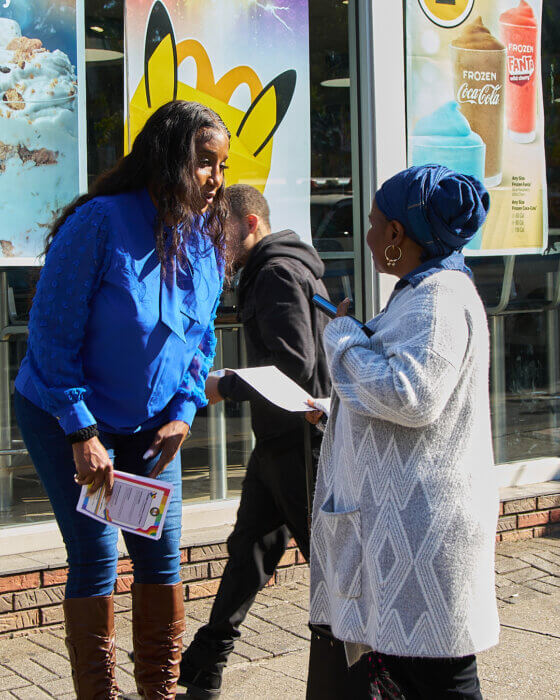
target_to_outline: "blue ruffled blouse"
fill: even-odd
[[[181,420],[191,425],[197,409],[207,405],[203,387],[215,354],[214,322],[223,280],[223,270],[212,243],[198,231],[192,232],[185,245],[186,261],[164,275],[154,245],[154,225],[157,212],[146,189],[112,196],[96,197],[78,208],[57,233],[45,261],[30,314],[28,350],[16,379],[16,389],[31,401],[56,417],[66,435],[96,422],[102,430],[125,434],[151,428],[172,420]]]

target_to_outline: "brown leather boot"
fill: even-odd
[[[175,698],[182,648],[182,639],[185,628],[183,593],[182,582],[173,585],[155,584],[133,584],[132,589],[133,613],[133,636],[135,675],[138,693],[148,700],[171,700]]]
[[[120,697],[115,677],[115,640],[113,596],[95,596],[91,597],[66,599],[63,603],[66,631],[66,644],[70,658],[74,687],[78,700],[106,700]]]

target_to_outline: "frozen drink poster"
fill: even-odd
[[[127,0],[125,21],[127,64],[127,117],[125,147],[129,148],[148,117],[161,105],[172,99],[182,99],[206,104],[221,116],[232,134],[226,184],[249,183],[264,193],[270,204],[273,230],[291,228],[310,244],[310,115],[309,92],[309,13],[307,0],[274,3],[266,0]]]
[[[406,0],[407,107],[408,165],[438,163],[482,180],[490,192],[491,208],[485,225],[463,251],[469,255],[488,255],[542,253],[547,244],[547,207],[543,111],[540,66],[540,48],[542,0]]]
[[[0,5],[0,209],[2,213],[0,227],[0,266],[41,264],[40,257],[49,228],[60,211],[77,196],[80,190],[79,105],[80,84],[76,67],[84,61],[83,41],[79,39],[76,0],[4,0]]]

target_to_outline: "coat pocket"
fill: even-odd
[[[361,517],[359,508],[342,511],[335,511],[333,505],[333,499],[331,495],[320,508],[325,531],[328,575],[337,595],[347,598],[356,598],[361,596],[362,588],[362,550]]]

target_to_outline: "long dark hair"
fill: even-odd
[[[176,100],[163,105],[149,118],[135,140],[130,153],[119,160],[113,168],[101,174],[90,187],[87,194],[82,195],[65,208],[54,224],[46,240],[45,253],[47,253],[54,238],[68,217],[72,215],[79,206],[97,196],[112,195],[149,187],[157,202],[158,213],[155,230],[155,248],[165,271],[176,255],[179,260],[184,256],[180,225],[187,234],[200,219],[200,213],[205,203],[194,175],[196,160],[196,140],[210,138],[212,131],[220,130],[230,138],[229,132],[219,115],[209,108],[199,103]],[[203,217],[202,233],[208,236],[217,250],[219,259],[225,261],[225,245],[224,224],[228,209],[224,194],[225,186],[223,182],[211,206]],[[176,222],[171,225],[164,222]]]

